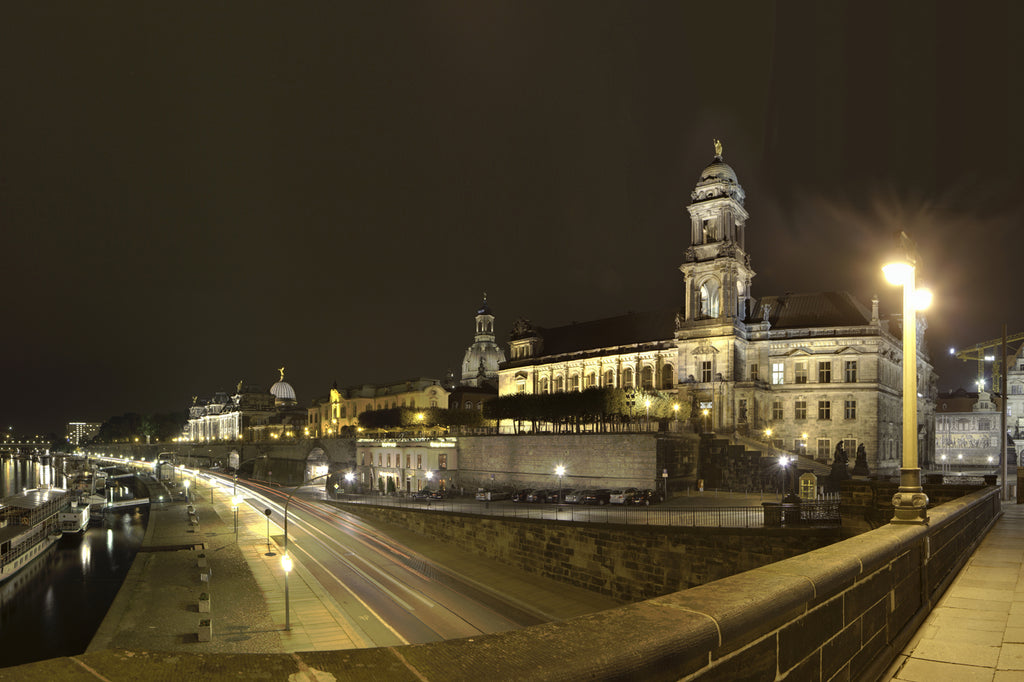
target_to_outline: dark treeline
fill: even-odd
[[[615,431],[623,425],[645,420],[689,419],[691,412],[690,404],[676,404],[674,397],[657,391],[644,391],[616,388],[592,388],[579,392],[561,392],[545,394],[519,394],[503,396],[484,404],[484,417],[493,420],[511,420],[517,433],[524,423],[530,423],[532,431],[537,431],[540,424],[550,424],[556,432],[578,432],[585,429],[602,432]]]
[[[93,441],[97,443],[135,442],[136,438],[142,443],[159,441],[164,442],[180,436],[187,419],[186,412],[176,412],[142,415],[135,413],[128,413],[110,418],[102,424]]]

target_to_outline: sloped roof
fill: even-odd
[[[795,294],[789,293],[779,296],[766,296],[759,299],[747,323],[751,324],[763,321],[763,308],[769,305],[769,321],[773,329],[785,329],[838,326],[858,326],[870,324],[872,315],[860,302],[847,292],[818,292]]]
[[[579,352],[594,349],[670,340],[674,338],[676,309],[650,312],[635,313],[552,328],[536,328],[537,333],[543,338],[543,352],[545,356]]]

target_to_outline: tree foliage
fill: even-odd
[[[591,425],[602,431],[613,429],[618,425],[643,420],[687,419],[690,412],[690,405],[678,404],[678,410],[672,408],[677,404],[673,395],[651,390],[647,391],[617,388],[590,388],[580,392],[561,392],[546,394],[517,394],[503,396],[484,404],[483,418],[512,421],[517,432],[528,422],[534,431],[541,423],[553,425],[555,431],[579,431],[586,425]]]

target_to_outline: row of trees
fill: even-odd
[[[102,424],[93,441],[99,443],[134,442],[137,437],[140,442],[168,441],[180,435],[187,420],[187,414],[182,411],[165,413],[157,413],[149,415],[141,415],[137,413],[128,413],[110,418]]]
[[[477,410],[432,408],[418,409],[407,407],[396,407],[385,409],[366,411],[358,416],[359,426],[367,430],[412,429],[423,427],[483,426],[485,422],[483,415]]]
[[[540,424],[551,424],[556,432],[565,431],[578,432],[588,425],[601,432],[613,430],[624,424],[645,420],[689,419],[692,411],[690,404],[677,403],[674,396],[660,392],[606,387],[587,389],[581,392],[561,392],[546,394],[519,394],[503,396],[484,404],[483,417],[493,420],[511,420],[517,433],[527,421],[535,432]]]

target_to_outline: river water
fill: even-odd
[[[104,617],[121,585],[142,542],[148,518],[148,507],[119,510],[105,514],[102,523],[94,522],[82,534],[66,534],[44,554],[0,586],[0,668],[44,659],[83,653]],[[0,464],[0,490],[4,497],[45,483],[64,488],[65,480],[56,467],[21,460],[5,459]]]

